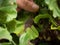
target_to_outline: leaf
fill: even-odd
[[[29,37],[30,36],[26,33],[22,34],[19,41],[20,41],[20,44],[18,45],[28,45]]]
[[[60,26],[58,26],[57,29],[60,30]]]
[[[16,0],[0,0],[0,7],[3,7],[8,6],[13,4],[14,6],[16,2]]]
[[[24,32],[24,22],[22,21],[17,21],[16,19],[16,27],[14,31],[12,32],[19,36],[20,35]]]
[[[8,31],[11,33],[16,33],[14,34],[19,35],[23,33],[24,31],[24,22],[22,21],[18,21],[14,19],[14,20],[11,21],[6,24],[7,26]]]
[[[54,27],[52,24],[51,26],[51,30],[60,30],[60,26]]]
[[[6,21],[8,22],[16,18],[17,16],[16,8],[13,8],[16,6],[13,6],[9,7],[6,9],[9,10],[6,14],[7,16],[7,20]],[[8,9],[10,8],[10,10]],[[5,10],[5,12],[6,12],[6,11]]]
[[[6,28],[4,28],[0,27],[0,41],[2,39],[6,39],[10,41],[12,41],[12,38],[10,34]]]
[[[40,19],[45,18],[49,18],[49,15],[47,14],[41,14],[37,16],[36,16],[34,20],[35,23],[38,23]]]
[[[16,20],[13,20],[11,21],[6,24],[7,26],[8,31],[11,33],[13,33],[15,31],[17,23]]]
[[[17,17],[17,13],[16,8],[17,7],[15,3],[16,3],[15,0],[11,1],[13,0],[4,0],[6,1],[2,0],[0,6],[1,4],[0,9],[0,17],[1,15],[0,21],[1,23],[5,23],[10,21],[16,18]],[[3,17],[3,22],[2,20]],[[1,16],[2,15],[4,16]]]
[[[39,15],[35,17],[34,22],[35,23],[37,24],[40,20],[41,19],[43,19],[48,18],[53,25],[57,26],[57,24],[54,19],[53,19],[51,15],[47,14],[39,14]]]
[[[7,13],[0,11],[0,23],[6,23],[7,14],[6,16],[5,14]]]
[[[57,0],[45,0],[46,4],[48,5],[49,9],[53,11],[53,16],[54,18],[59,17],[60,17],[60,10],[57,4]]]
[[[33,26],[30,28],[25,29],[28,31],[24,33],[23,33],[20,38],[20,44],[18,45],[29,45],[29,41],[38,37],[39,34],[38,33],[34,26]],[[33,34],[33,35],[32,36],[32,34]]]
[[[39,36],[37,35],[39,35],[37,30],[32,24],[31,29],[28,33],[30,32],[30,34],[32,38],[30,39],[35,39],[35,38]],[[33,35],[32,36],[32,34],[33,34]]]
[[[51,26],[51,30],[56,30],[57,28],[58,27],[54,27],[52,24]]]
[[[14,32],[15,34],[19,36],[20,35],[24,32],[24,25],[22,24],[17,27],[16,28]]]
[[[0,43],[0,45],[11,45],[11,43]]]

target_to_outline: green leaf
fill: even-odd
[[[16,4],[16,0],[0,0],[0,7],[3,7],[11,5],[16,5],[15,2]]]
[[[22,24],[17,27],[16,28],[14,32],[16,35],[21,35],[24,31],[24,24]]]
[[[0,11],[0,23],[6,23],[7,15],[4,15],[7,13]]]
[[[58,26],[57,29],[60,30],[60,26]]]
[[[25,34],[22,34],[19,41],[20,41],[20,44],[18,45],[28,45],[29,38],[30,38],[28,34],[27,33],[23,33]]]
[[[53,25],[57,26],[57,24],[54,19],[53,19],[51,15],[47,14],[41,14],[37,16],[36,16],[34,20],[34,23],[38,24],[37,23],[41,20],[39,19],[43,19],[48,18]]]
[[[12,38],[10,34],[6,28],[4,28],[0,27],[0,41],[2,39],[6,39],[10,41],[12,41]]]
[[[53,11],[53,16],[54,18],[59,17],[60,17],[60,10],[57,4],[57,0],[45,0],[46,4],[48,5],[49,9]]]
[[[39,15],[35,17],[34,22],[37,23],[38,23],[40,19],[47,18],[49,18],[49,15],[47,14],[39,14]]]
[[[16,20],[13,20],[11,21],[6,24],[7,26],[8,31],[11,33],[13,33],[15,31],[17,23]]]
[[[11,45],[11,43],[0,43],[0,45]]]
[[[20,45],[29,45],[29,41],[38,37],[38,35],[39,35],[37,30],[36,30],[34,26],[30,27],[32,28],[27,28],[26,31],[28,32],[23,33],[20,38]],[[33,35],[32,36],[32,34],[33,34]]]
[[[56,30],[57,28],[58,27],[54,27],[52,24],[51,26],[51,30]]]
[[[31,26],[31,30],[29,31],[29,33],[32,33],[30,34],[32,38],[31,39],[35,39],[36,37],[38,37],[39,34],[37,30],[33,25]],[[32,35],[33,34],[33,35]]]
[[[60,26],[54,27],[52,24],[51,26],[51,30],[60,30]]]
[[[14,34],[18,35],[24,32],[24,22],[15,20],[13,20],[11,21],[6,24],[7,26],[8,31],[11,33],[16,33]]]
[[[0,6],[0,23],[5,23],[10,21],[16,18],[17,17],[17,13],[16,8],[17,7],[15,3],[17,2],[15,2],[16,0],[11,1],[13,0],[2,0]],[[2,15],[4,16],[1,16]],[[2,19],[3,19],[3,20],[2,21]]]

